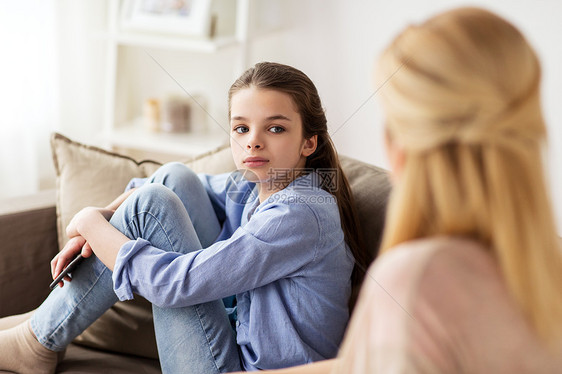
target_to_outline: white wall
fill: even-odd
[[[256,37],[252,44],[251,63],[264,60],[276,61],[293,65],[307,73],[317,85],[326,108],[332,134],[340,152],[377,165],[387,166],[382,147],[382,131],[380,111],[377,105],[371,78],[372,68],[375,58],[397,32],[409,23],[420,21],[437,12],[467,3],[457,0],[395,0],[391,1],[373,0],[275,0],[276,5],[284,15],[286,27],[280,32]],[[103,27],[105,16],[103,3],[96,0],[61,0],[57,3],[61,60],[60,129],[66,134],[79,140],[87,141],[98,133],[103,121],[103,42],[92,38],[92,29]],[[562,116],[562,107],[558,101],[562,94],[562,44],[558,41],[562,33],[562,3],[557,0],[497,0],[493,2],[474,1],[469,5],[477,5],[493,10],[510,20],[524,32],[535,47],[543,63],[544,77],[543,88],[544,108],[550,134],[549,172],[559,230],[562,235],[562,130],[558,124]],[[226,99],[226,91],[222,97],[212,98],[215,102]],[[258,0],[261,6],[271,0]]]
[[[372,82],[372,68],[376,57],[398,32],[410,23],[421,21],[437,12],[457,6],[465,6],[466,2],[455,0],[402,0],[384,1],[309,0],[291,2],[287,10],[293,25],[288,31],[268,37],[262,37],[256,41],[252,56],[253,62],[264,60],[274,60],[294,65],[309,75],[317,85],[326,108],[332,134],[340,152],[377,165],[388,166],[383,151],[381,114],[376,102],[377,97]],[[530,1],[524,0],[497,0],[492,3],[488,1],[473,1],[470,5],[480,6],[496,12],[509,20],[520,28],[537,50],[543,66],[543,99],[545,116],[548,126],[550,144],[548,162],[549,179],[558,221],[558,231],[562,234],[562,129],[560,125],[562,118],[562,107],[560,103],[562,92],[562,46],[559,39],[562,34],[562,2],[555,0]]]
[[[34,193],[42,187],[54,187],[53,168],[50,159],[48,136],[58,123],[57,110],[57,66],[55,26],[54,0],[32,0],[24,2],[12,2],[4,1],[0,6],[0,44],[2,48],[2,57],[0,61],[0,181],[0,198],[23,194]]]
[[[59,58],[59,74],[58,78],[60,97],[59,103],[60,121],[58,130],[68,136],[80,141],[91,142],[94,137],[102,131],[103,119],[105,56],[105,42],[101,35],[105,28],[106,20],[106,10],[104,1],[94,0],[56,0],[58,54]]]

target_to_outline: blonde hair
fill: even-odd
[[[384,84],[381,97],[386,116],[388,136],[405,151],[405,159],[400,182],[392,193],[381,251],[387,251],[399,243],[418,238],[440,235],[470,236],[485,244],[497,261],[510,292],[538,334],[548,345],[562,338],[562,256],[542,167],[542,152],[546,137],[546,129],[541,110],[539,93],[541,70],[535,53],[523,36],[513,25],[488,11],[474,8],[463,8],[441,14],[418,26],[412,26],[403,31],[384,52],[378,64],[377,81]]]

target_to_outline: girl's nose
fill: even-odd
[[[251,136],[248,140],[247,147],[248,150],[253,149],[258,149],[263,148],[263,145],[262,145],[260,140],[255,136]]]

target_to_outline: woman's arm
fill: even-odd
[[[326,374],[330,373],[337,359],[332,359],[330,360],[319,361],[313,363],[284,369],[272,370],[261,371],[261,373],[268,374],[266,373],[277,374]],[[242,372],[238,373],[242,374]]]

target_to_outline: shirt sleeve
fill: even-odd
[[[205,249],[185,254],[164,251],[153,246],[147,240],[139,239],[130,241],[123,245],[118,254],[113,274],[114,290],[121,301],[133,298],[133,293],[139,294],[157,306],[166,307],[182,307],[215,300],[262,286],[291,275],[315,259],[320,245],[321,234],[317,216],[308,205],[275,203],[255,214],[245,226],[238,228],[228,240],[220,241]]]

